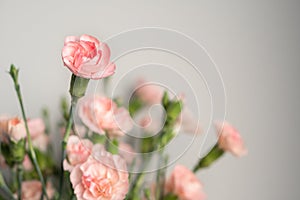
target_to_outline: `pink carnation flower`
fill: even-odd
[[[110,62],[110,50],[106,43],[101,42],[97,39],[89,35],[83,35],[79,37],[74,36],[70,36],[66,37],[62,51],[62,58],[65,66],[69,68],[71,72],[77,76],[89,79],[99,79],[104,78],[110,76],[114,73],[116,68],[115,64]]]
[[[16,142],[26,137],[26,133],[25,126],[24,122],[20,119],[16,117],[15,118],[11,118],[1,117],[0,122],[0,137],[2,142],[8,142],[8,138]]]
[[[216,122],[215,125],[219,139],[218,140],[219,147],[225,151],[229,151],[230,152],[234,155],[239,157],[243,156],[247,154],[247,150],[241,137],[238,131],[232,126],[229,123],[225,122]]]
[[[76,165],[84,163],[87,160],[91,153],[93,147],[93,143],[90,140],[86,139],[81,139],[77,136],[73,135],[71,135],[68,140],[66,148],[67,159],[65,159],[63,164],[64,168],[64,170],[72,171],[72,170]]]
[[[87,161],[80,165],[78,165],[71,171],[70,178],[74,191],[74,192],[79,200],[119,200],[124,199],[128,191],[129,187],[128,174],[126,166],[126,162],[121,157],[117,155],[113,155],[107,152],[99,145],[95,145],[93,149],[93,154],[89,157]]]
[[[97,133],[102,134],[108,133],[110,137],[122,136],[126,132],[131,129],[133,125],[129,113],[125,108],[121,107],[118,108],[115,102],[108,98],[103,96],[93,96],[91,97],[87,97],[81,100],[79,107],[79,115],[81,119],[86,126],[93,131]]]
[[[174,194],[181,200],[201,200],[205,199],[205,195],[202,189],[202,185],[193,172],[192,172],[184,166],[180,165],[176,165],[174,169],[166,183],[165,189],[166,193],[170,193]]]

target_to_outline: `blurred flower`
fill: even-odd
[[[42,191],[42,185],[39,181],[35,180],[29,180],[31,181],[26,181],[22,182],[22,200],[39,200],[41,199]],[[50,199],[53,198],[55,192],[50,182],[48,182],[46,187],[46,191],[48,196]],[[16,194],[15,196],[17,196]]]
[[[241,137],[238,131],[232,126],[229,123],[225,122],[215,122],[215,125],[219,139],[218,140],[219,147],[225,151],[229,151],[230,152],[234,155],[239,157],[243,156],[247,154],[247,150]]]
[[[116,67],[115,64],[110,62],[110,50],[107,44],[99,41],[99,40],[91,36],[87,35],[83,35],[79,37],[73,36],[69,36],[65,38],[64,46],[62,50],[62,58],[65,66],[69,68],[72,72],[74,74],[77,76],[88,79],[99,79],[104,78],[110,76],[114,73]]]
[[[96,200],[100,199],[107,200],[119,200],[124,199],[128,191],[129,187],[128,174],[126,166],[126,162],[121,157],[117,155],[113,155],[105,151],[100,145],[95,145],[93,149],[93,153],[88,159],[85,163],[76,166],[71,172],[70,179],[76,195],[77,199],[88,200]]]
[[[128,165],[132,163],[135,157],[135,153],[131,145],[127,144],[128,143],[121,142],[119,145],[119,154],[124,160],[125,158],[125,160]]]
[[[81,100],[79,106],[79,115],[81,119],[86,126],[93,131],[97,133],[102,134],[108,133],[110,137],[122,136],[126,132],[131,129],[133,125],[129,113],[125,108],[121,107],[118,108],[116,104],[110,99],[106,97],[102,96],[94,96],[90,97],[87,97]]]
[[[25,155],[25,156],[22,164],[24,168],[24,170],[29,171],[30,171],[34,168],[33,167],[32,163],[28,154]]]
[[[184,103],[181,113],[178,118],[175,127],[176,130],[186,133],[200,134],[203,131],[198,123],[198,120],[194,117],[193,113],[186,107],[186,100],[185,95],[181,93],[181,94],[175,96],[172,94],[168,94],[171,99],[177,98],[175,99],[180,100]],[[163,94],[163,89],[161,86],[153,84],[147,84],[145,80],[139,80],[137,84],[137,89],[135,94],[143,101],[148,104],[152,105],[153,104],[160,104],[162,100]],[[140,124],[147,132],[147,126],[150,130],[152,127],[151,118],[147,117],[149,118],[143,118]],[[160,129],[156,129],[154,130],[158,130]]]
[[[80,137],[80,138],[84,138],[85,137],[87,133],[87,129],[84,125],[74,124],[74,131],[72,130],[70,131],[70,135],[76,135]],[[61,127],[60,126],[59,131],[62,137],[63,135],[64,137],[65,131],[65,127]]]
[[[46,152],[48,148],[49,141],[49,137],[48,136],[45,132],[45,126],[44,121],[40,118],[36,118],[34,119],[28,119],[27,121],[30,133],[31,138],[32,140],[33,146],[44,152]]]
[[[163,96],[163,89],[161,86],[153,84],[149,84],[144,80],[139,80],[137,84],[137,89],[135,92],[136,95],[143,101],[148,104],[160,104]]]
[[[193,172],[192,172],[184,166],[180,165],[177,165],[172,172],[169,179],[167,180],[165,188],[166,193],[170,193],[174,194],[181,200],[201,200],[205,199],[205,195],[202,189],[202,185]]]
[[[63,165],[65,170],[72,171],[72,170],[76,165],[84,163],[88,158],[90,155],[92,150],[93,144],[90,140],[86,139],[81,139],[77,136],[71,135],[68,140],[66,148],[67,159],[64,160]]]
[[[27,121],[31,137],[34,138],[44,133],[45,133],[45,128],[46,130],[44,122],[41,118],[36,118],[34,119],[28,119]]]
[[[20,119],[16,117],[15,118],[11,118],[1,117],[0,122],[0,133],[1,141],[5,143],[9,143],[9,139],[15,142],[16,142],[26,137],[26,133],[25,126],[24,122]]]
[[[42,152],[46,152],[48,149],[49,140],[49,136],[44,133],[34,138],[32,138],[32,142],[33,146],[42,151]]]

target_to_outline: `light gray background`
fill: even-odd
[[[299,134],[299,82],[300,46],[299,39],[300,5],[299,1],[163,1],[118,1],[103,2],[97,1],[2,1],[0,7],[0,113],[18,114],[19,110],[11,80],[5,72],[13,62],[21,69],[20,79],[29,116],[39,116],[41,106],[48,105],[52,112],[52,122],[58,118],[58,97],[66,94],[70,73],[62,65],[60,53],[65,36],[86,33],[105,39],[122,31],[138,27],[155,26],[174,29],[185,33],[204,45],[219,67],[227,90],[227,119],[239,128],[249,150],[249,155],[239,160],[231,156],[227,155],[212,167],[198,175],[210,200],[226,199],[235,200],[266,200],[299,199],[300,168],[298,143],[300,139]],[[188,158],[181,160],[191,165],[196,153],[187,153]],[[142,58],[131,56],[132,60]],[[193,150],[197,150],[194,144]]]

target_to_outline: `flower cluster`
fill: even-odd
[[[176,164],[171,172],[166,168],[158,169],[153,175],[156,181],[147,185],[145,170],[156,151],[159,163],[167,162],[167,153],[163,150],[180,132],[201,135],[202,130],[196,118],[188,107],[187,101],[183,94],[175,96],[170,94],[158,85],[146,84],[146,80],[140,80],[134,85],[136,89],[128,105],[122,105],[121,97],[111,98],[103,94],[85,95],[90,79],[96,80],[108,78],[116,72],[116,65],[110,60],[110,50],[107,44],[89,35],[77,36],[66,37],[62,51],[62,59],[65,66],[72,72],[69,92],[71,99],[70,104],[63,100],[61,106],[62,116],[55,130],[51,126],[47,109],[44,109],[42,117],[36,118],[28,118],[24,110],[20,86],[18,79],[19,70],[12,65],[9,72],[13,81],[21,109],[22,117],[0,116],[0,123],[0,164],[1,172],[5,169],[5,179],[0,172],[0,199],[22,199],[27,200],[52,199],[56,200],[67,199],[90,200],[134,200],[138,199],[153,200],[201,200],[206,199],[204,186],[198,178],[197,171],[210,166],[227,152],[239,157],[246,155],[247,150],[239,133],[232,125],[224,121],[216,121],[215,125],[217,142],[205,156],[195,162],[195,166],[191,169],[187,166]],[[160,104],[165,111],[158,118],[150,118],[144,110],[155,104]],[[52,135],[57,130],[62,130],[61,147],[61,157],[54,157],[57,139],[51,141]],[[137,130],[143,137],[130,140],[125,136]],[[131,169],[139,169],[138,173]],[[79,120],[74,120],[77,115]]]

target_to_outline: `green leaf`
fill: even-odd
[[[178,200],[178,197],[174,194],[168,193],[167,195],[162,198],[165,200]]]
[[[133,117],[144,105],[144,104],[138,97],[134,96],[130,99],[129,106],[129,108],[128,109],[131,117]]]
[[[169,103],[169,99],[167,91],[165,91],[163,95],[162,102],[163,107],[166,108],[167,108]]]
[[[98,143],[99,144],[105,144],[107,137],[105,135],[101,135],[97,133],[93,133],[91,139],[95,145],[96,144]]]
[[[183,106],[181,101],[173,101],[171,102],[170,102],[168,107],[167,108],[167,119],[171,120],[172,121],[176,120],[180,113],[182,109],[182,105]]]
[[[145,188],[147,189],[144,189],[144,195],[146,199],[147,200],[151,200],[151,192],[149,188]]]
[[[114,154],[118,154],[118,149],[119,143],[117,139],[115,139],[109,140],[108,138],[107,143],[108,143],[107,148],[110,153]]]
[[[141,139],[141,143],[140,148],[142,153],[148,153],[154,151],[155,149],[156,142],[155,142],[157,138],[155,136],[153,137],[146,137]]]
[[[173,130],[172,129],[168,129],[164,132],[163,132],[160,138],[159,144],[159,148],[163,148],[165,146],[173,139],[175,135]]]

